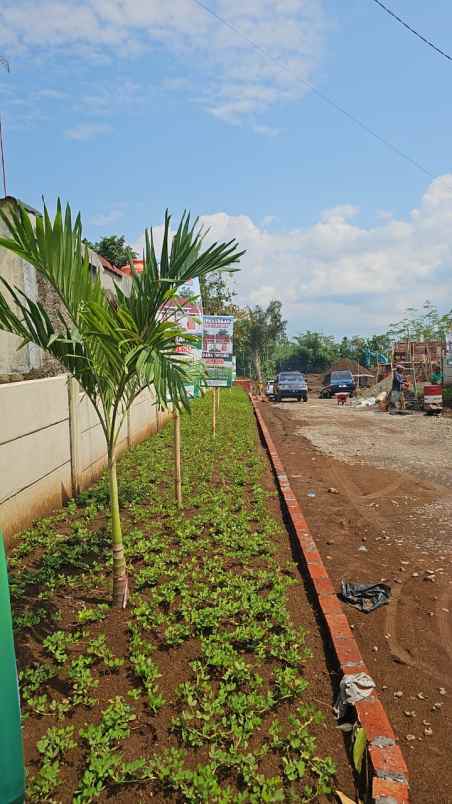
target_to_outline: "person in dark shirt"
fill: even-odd
[[[433,364],[432,368],[431,383],[434,384],[441,385],[443,381],[443,378],[440,365],[436,364]]]
[[[404,400],[403,389],[405,384],[405,380],[403,372],[404,370],[400,364],[395,367],[393,374],[392,389],[390,397],[390,410],[396,410],[404,407]]]
[[[394,370],[393,374],[393,378],[392,391],[402,392],[405,380],[403,373],[403,368],[401,365],[397,365]]]

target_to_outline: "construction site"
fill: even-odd
[[[406,411],[423,411],[433,413],[445,411],[452,406],[452,381],[452,350],[448,341],[434,340],[427,341],[405,340],[394,343],[390,355],[385,362],[379,362],[371,368],[365,367],[355,360],[343,358],[331,365],[327,373],[309,374],[309,385],[313,394],[317,396],[330,373],[337,371],[351,371],[356,388],[354,404],[361,404],[365,406],[379,405],[381,409],[388,410],[394,371],[397,367],[402,372],[404,381],[403,396],[403,406]]]

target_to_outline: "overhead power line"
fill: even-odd
[[[5,165],[5,158],[3,140],[3,134],[1,116],[0,117],[0,158],[2,173],[4,193],[5,199],[7,196],[6,172]],[[10,72],[10,68],[9,63],[4,57],[0,57],[0,65],[4,66],[8,73]]]
[[[397,21],[409,31],[417,37],[434,50],[439,54],[446,58],[447,60],[452,61],[452,56],[448,55],[446,52],[441,49],[431,41],[413,28],[405,21],[379,0],[373,0],[373,2],[380,6],[383,10]]]
[[[297,76],[295,80],[305,85],[314,94],[386,147],[420,171],[432,179],[434,175],[417,161],[404,152],[398,147],[382,136],[353,114],[348,111],[327,95],[315,87],[312,83],[307,80]],[[265,59],[274,63],[282,70],[293,76],[289,67],[282,59],[274,56],[259,45],[250,38],[242,31],[234,25],[219,15],[212,9],[200,0],[192,0],[193,3],[202,9],[243,39],[255,50],[262,55]]]

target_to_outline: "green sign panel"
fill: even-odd
[[[6,558],[3,537],[0,531],[0,686],[2,706],[0,721],[0,800],[1,804],[21,804],[24,800],[25,779],[18,684],[12,625]]]
[[[210,387],[231,387],[233,380],[233,366],[232,361],[220,360],[216,361],[210,360],[205,360],[207,375],[206,385]]]

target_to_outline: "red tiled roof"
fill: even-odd
[[[143,270],[144,265],[144,261],[141,259],[133,259],[132,262],[134,270],[137,273],[141,273]],[[124,265],[122,271],[128,275],[131,275],[131,270],[130,265]]]
[[[101,255],[98,255],[101,262],[104,268],[109,271],[116,274],[117,275],[122,276],[126,273],[124,270],[117,267],[112,264],[105,258]]]

